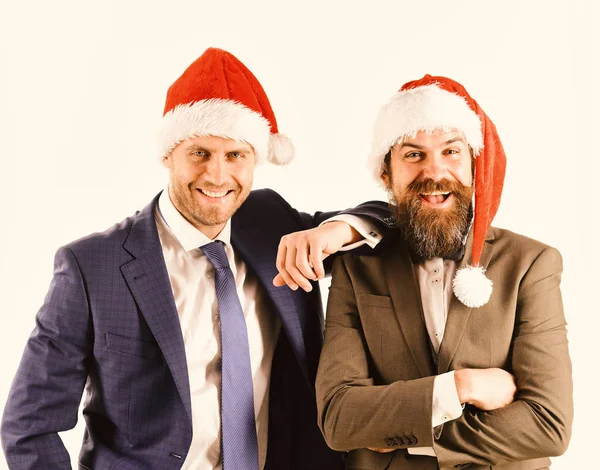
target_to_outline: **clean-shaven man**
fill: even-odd
[[[56,254],[54,276],[11,389],[2,422],[2,444],[10,469],[70,469],[70,458],[57,433],[74,427],[84,386],[86,428],[78,466],[82,469],[219,469],[228,470],[277,469],[334,469],[342,467],[342,455],[327,448],[317,426],[314,383],[322,338],[322,312],[318,288],[313,290],[311,282],[324,274],[320,258],[362,237],[344,221],[318,225],[332,214],[300,214],[272,190],[251,191],[255,165],[263,161],[285,165],[294,154],[290,141],[279,132],[273,111],[259,81],[238,59],[221,49],[208,49],[169,87],[162,124],[160,158],[169,171],[168,187],[144,209],[103,232],[94,234],[60,248]],[[349,211],[385,230],[384,218],[389,214],[384,204],[370,203]],[[281,236],[279,285],[286,281],[294,290],[273,286]],[[379,239],[378,230],[363,229],[373,245]]]

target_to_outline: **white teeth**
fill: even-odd
[[[201,192],[206,195],[213,198],[220,198],[225,196],[228,192],[229,191],[219,192],[213,192],[202,189],[201,188]]]
[[[424,195],[436,196],[437,195],[443,195],[445,196],[450,194],[450,192],[446,192],[436,191],[435,192],[425,193],[421,193]]]

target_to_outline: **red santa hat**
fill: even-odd
[[[475,173],[474,184],[475,200],[473,228],[472,265],[458,270],[453,281],[453,289],[456,296],[462,303],[470,307],[478,307],[486,304],[490,297],[493,287],[479,263],[482,253],[486,234],[499,207],[506,168],[506,157],[494,124],[462,85],[448,78],[425,75],[422,79],[405,83],[380,111],[374,129],[374,137],[369,163],[376,179],[381,181],[385,156],[396,142],[403,137],[415,135],[418,131],[445,132],[456,129],[462,131],[475,157]]]
[[[229,52],[215,48],[209,48],[184,71],[168,90],[163,116],[159,132],[159,158],[164,158],[183,140],[194,137],[210,135],[246,142],[254,148],[257,163],[264,161],[280,165],[288,164],[294,158],[294,147],[288,137],[279,133],[276,119],[266,94],[259,82],[249,69]]]

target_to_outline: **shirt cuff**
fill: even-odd
[[[463,408],[459,400],[454,379],[454,371],[436,376],[434,380],[433,390],[432,413],[432,428],[458,418],[462,415]]]
[[[410,448],[410,447],[406,449],[409,454],[413,455],[417,455],[428,456],[437,457],[436,453],[432,447],[414,447]]]
[[[382,236],[375,225],[363,217],[347,214],[341,214],[328,219],[322,222],[320,225],[335,221],[341,221],[345,222],[356,230],[364,238],[361,240],[344,246],[338,251],[349,251],[364,245],[366,244],[373,249],[381,240]]]

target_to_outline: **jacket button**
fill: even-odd
[[[394,441],[390,438],[386,438],[385,441],[386,445],[390,447],[394,445],[393,442]]]

